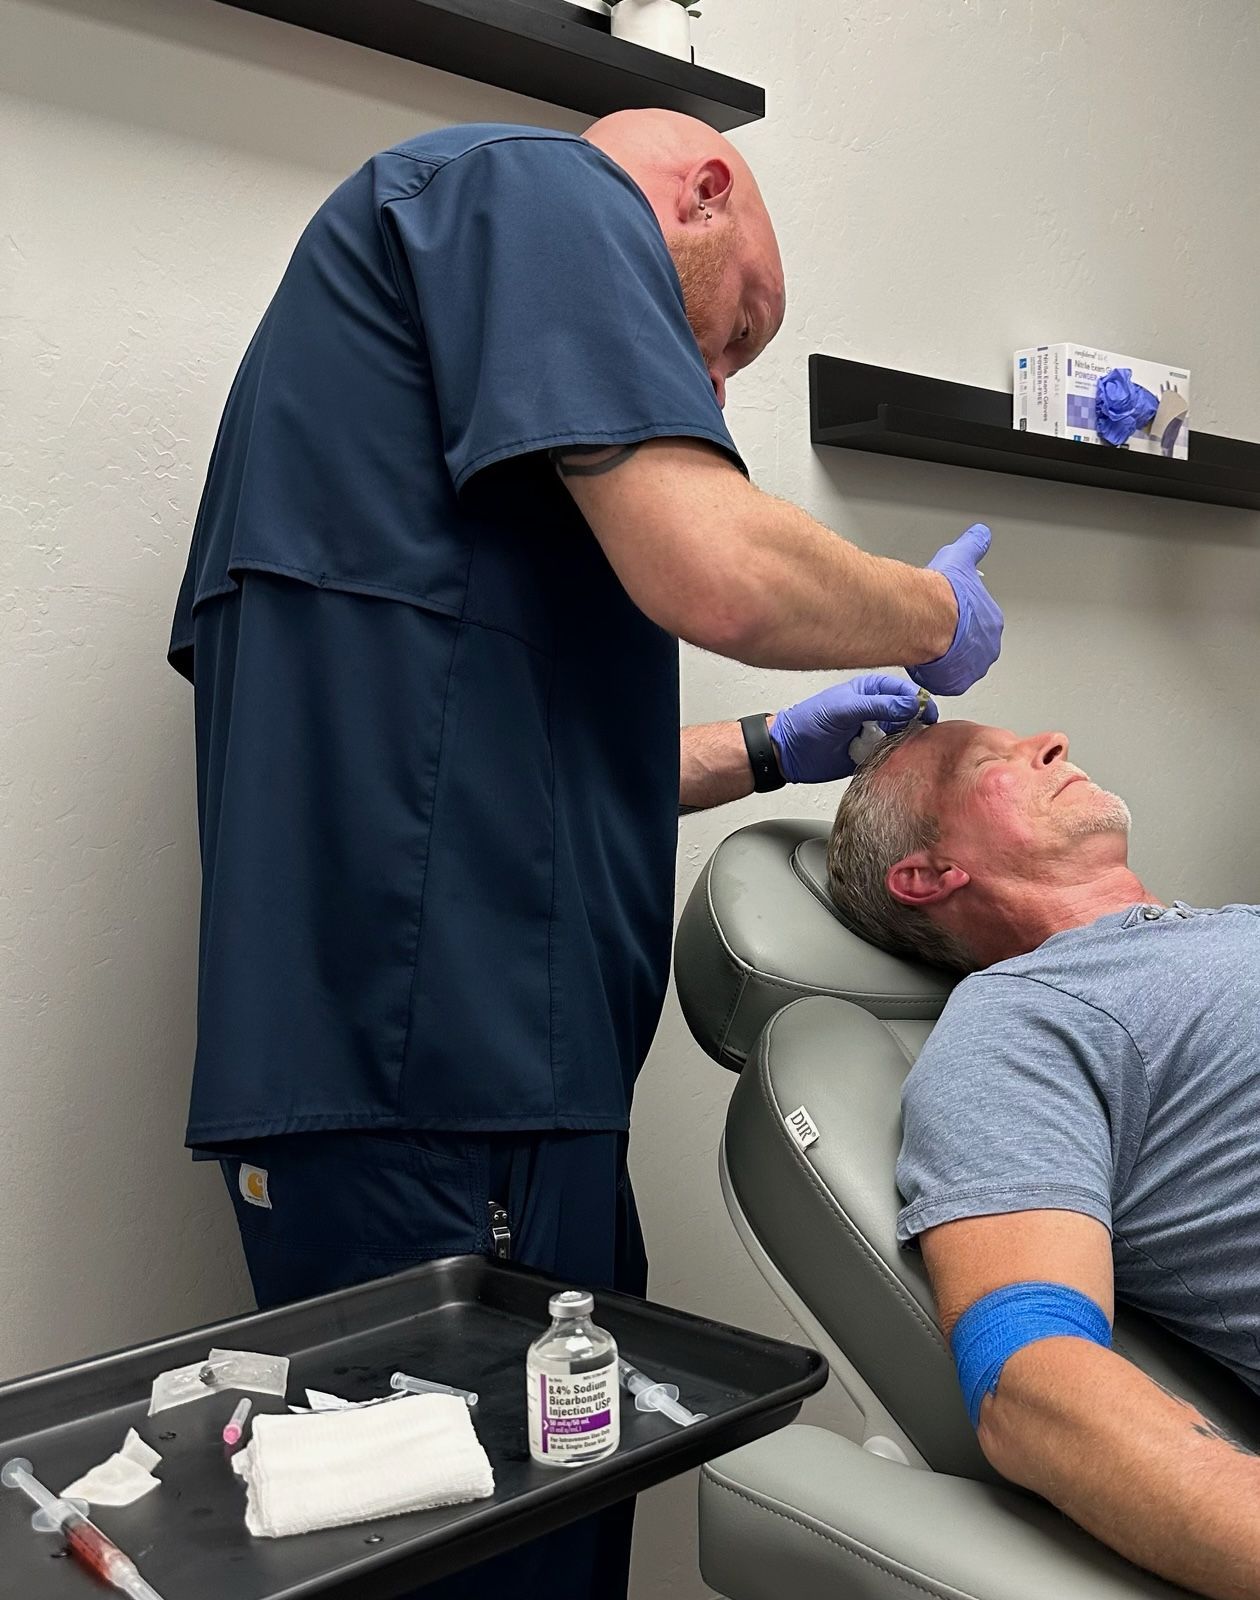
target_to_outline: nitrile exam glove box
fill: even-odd
[[[1133,431],[1122,448],[1181,459],[1188,457],[1190,374],[1186,369],[1140,360],[1075,343],[1058,343],[1016,351],[1013,362],[1014,384],[1013,426],[1017,429],[1092,444],[1109,444],[1098,434],[1097,391],[1099,379],[1115,369],[1131,369],[1132,382],[1150,392],[1160,406],[1150,423]]]

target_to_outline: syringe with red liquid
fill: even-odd
[[[37,1531],[62,1532],[72,1555],[100,1578],[134,1600],[161,1600],[160,1596],[140,1575],[135,1565],[87,1516],[78,1503],[55,1495],[34,1477],[31,1462],[22,1458],[13,1458],[0,1469],[0,1484],[23,1491],[37,1508],[31,1522]]]

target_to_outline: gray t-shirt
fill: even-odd
[[[898,1237],[904,1244],[927,1229],[958,1218],[1041,1209],[1071,1210],[1093,1216],[1111,1230],[1117,1295],[1236,1371],[1253,1389],[1260,1390],[1260,905],[1234,905],[1204,911],[1178,904],[1171,908],[1136,906],[1054,936],[1032,952],[970,976],[957,987],[902,1089],[903,1143],[896,1180],[907,1203],[898,1220]]]

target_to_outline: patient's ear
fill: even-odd
[[[969,882],[969,873],[952,864],[938,864],[925,852],[918,852],[897,862],[888,870],[885,881],[889,894],[902,905],[918,908],[940,903]]]

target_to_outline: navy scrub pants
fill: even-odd
[[[495,1134],[336,1132],[253,1141],[220,1162],[233,1202],[257,1302],[262,1309],[364,1282],[431,1259],[454,1254],[491,1253],[489,1202],[506,1207],[514,1259],[578,1286],[645,1294],[648,1267],[626,1165],[626,1134],[547,1132]],[[426,1600],[625,1600],[634,1509],[632,1500],[416,1591]],[[241,1162],[266,1171],[266,1206],[251,1202],[241,1193]]]

